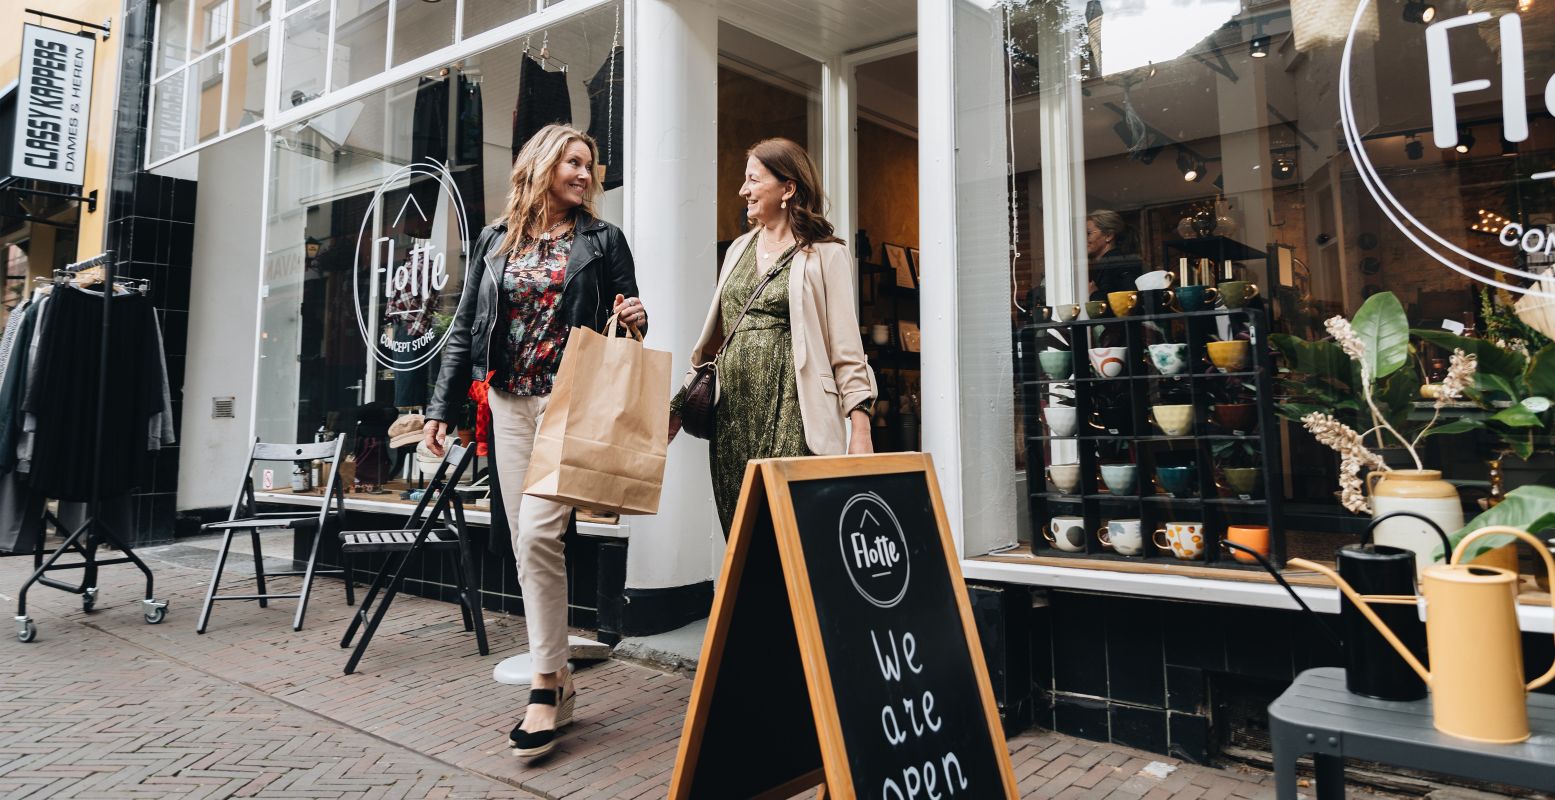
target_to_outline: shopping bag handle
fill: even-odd
[[[620,314],[612,314],[607,321],[606,326],[606,334],[607,338],[616,338],[618,329],[623,326],[630,332],[633,338],[640,342],[643,340],[643,336],[636,326],[626,323],[619,322]]]

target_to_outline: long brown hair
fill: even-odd
[[[527,231],[541,227],[550,214],[550,186],[553,173],[572,142],[583,142],[590,151],[591,162],[598,163],[598,147],[594,140],[584,132],[567,125],[551,124],[539,130],[525,143],[514,162],[511,174],[511,186],[506,206],[500,220],[507,224],[508,230],[497,251],[506,252],[516,248]],[[596,216],[594,202],[600,190],[598,181],[591,181],[579,209],[591,216]]]
[[[806,248],[815,243],[844,241],[834,235],[834,227],[825,217],[825,198],[820,185],[818,170],[810,156],[804,148],[789,139],[778,137],[759,141],[747,151],[748,157],[756,157],[779,181],[795,183],[795,193],[787,202],[788,221],[799,248]]]

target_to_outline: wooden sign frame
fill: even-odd
[[[706,733],[745,570],[755,539],[765,533],[761,515],[769,515],[798,644],[813,722],[820,746],[821,766],[749,795],[758,798],[786,798],[819,785],[822,797],[850,799],[856,797],[841,721],[792,498],[787,486],[790,482],[910,473],[924,474],[945,559],[972,668],[1006,796],[1013,800],[1018,791],[972,612],[930,455],[919,453],[756,460],[748,464],[710,618],[669,792],[671,800],[690,800]],[[760,736],[760,720],[751,720],[752,760],[761,758],[759,748],[779,748],[785,745]],[[702,796],[731,797],[735,794],[706,795],[707,787],[701,787]]]

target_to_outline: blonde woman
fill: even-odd
[[[860,338],[853,285],[854,258],[824,215],[825,203],[815,165],[806,151],[792,140],[773,137],[749,148],[741,194],[752,230],[734,241],[727,252],[717,291],[692,359],[694,365],[717,359],[720,395],[715,409],[710,463],[715,502],[727,538],[748,459],[872,453],[870,415],[877,389]],[[678,431],[682,394],[672,402],[671,437]],[[725,346],[725,330],[735,333]]]
[[[526,714],[508,737],[516,755],[537,757],[553,750],[559,731],[571,721],[576,694],[568,668],[567,591],[562,538],[573,508],[521,494],[524,478],[570,327],[582,326],[602,331],[612,313],[646,333],[647,313],[638,297],[633,257],[620,229],[595,217],[597,145],[588,135],[568,126],[550,125],[537,132],[522,148],[513,166],[508,204],[502,217],[482,231],[470,253],[462,295],[442,359],[441,371],[432,402],[426,409],[425,440],[434,453],[443,454],[451,407],[463,401],[472,381],[490,378],[491,447],[494,493],[493,520],[507,522],[513,545],[535,673]]]

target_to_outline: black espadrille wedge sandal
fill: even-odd
[[[561,730],[572,721],[577,693],[575,689],[566,695],[559,706],[554,727],[548,730],[536,731],[525,731],[521,729],[522,721],[509,733],[510,746],[515,755],[525,758],[532,758],[547,754],[554,749]],[[557,706],[558,689],[531,689],[528,703],[532,704]]]

